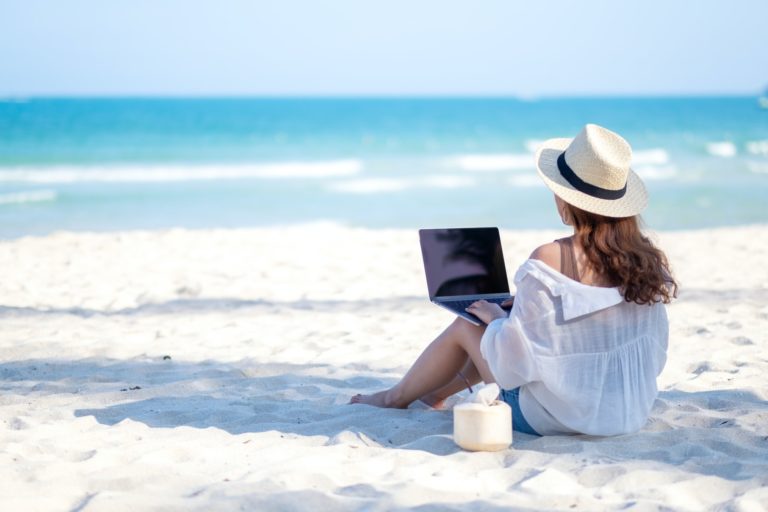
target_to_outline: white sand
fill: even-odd
[[[423,348],[452,317],[427,302],[416,233],[412,231],[369,231],[319,225],[284,229],[67,234],[0,242],[0,511],[19,510],[387,510],[417,507],[421,510],[587,509],[766,510],[768,491],[768,227],[661,234],[684,290],[680,299],[669,309],[672,327],[669,360],[660,382],[661,393],[648,426],[637,434],[613,438],[565,437],[536,438],[516,433],[513,449],[496,453],[466,453],[453,445],[451,413],[414,408],[404,411],[345,405],[352,393],[377,390],[396,382]],[[513,270],[535,246],[565,232],[504,232],[507,265]]]

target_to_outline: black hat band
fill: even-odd
[[[593,197],[601,199],[612,200],[620,199],[625,195],[627,187],[626,181],[623,188],[616,190],[606,189],[587,183],[577,176],[575,172],[569,167],[565,160],[565,151],[557,158],[557,163],[560,174],[565,178],[567,182],[577,190]]]

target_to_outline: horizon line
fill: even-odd
[[[693,99],[756,98],[765,97],[768,93],[725,92],[721,93],[620,93],[560,94],[526,95],[514,94],[356,94],[286,94],[252,93],[232,94],[228,93],[196,94],[180,93],[176,94],[156,93],[117,93],[35,94],[0,94],[0,102],[20,102],[32,100],[101,99],[140,99],[197,100],[214,99],[219,100],[264,99],[287,100],[293,99],[326,100],[514,100],[522,102],[530,102],[552,100],[625,99]]]

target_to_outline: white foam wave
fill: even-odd
[[[363,168],[362,161],[350,159],[320,162],[288,162],[265,164],[236,164],[214,165],[89,167],[76,167],[66,166],[46,168],[18,168],[0,171],[0,182],[55,183],[98,182],[166,182],[255,178],[270,179],[319,178],[351,176],[358,174]]]
[[[666,150],[659,148],[655,148],[647,150],[634,151],[632,157],[632,166],[655,165],[663,165],[668,163],[670,159]]]
[[[335,192],[358,194],[369,194],[395,192],[417,188],[428,188],[451,189],[471,187],[476,184],[475,180],[464,176],[442,175],[430,175],[419,178],[369,178],[339,181],[328,185],[328,189]]]
[[[768,140],[760,140],[758,141],[751,141],[747,142],[746,146],[747,150],[750,154],[764,156],[768,157]]]
[[[475,179],[466,176],[444,175],[429,175],[420,180],[417,180],[416,185],[433,188],[454,189],[474,186],[476,183]]]
[[[643,165],[645,166],[634,167],[633,169],[643,180],[667,180],[676,177],[678,173],[676,167],[669,165],[663,166]]]
[[[756,174],[768,174],[768,163],[760,162],[747,162],[749,171]]]
[[[535,153],[538,149],[545,141],[545,140],[534,139],[530,139],[525,141],[525,145],[527,150],[532,153]]]
[[[717,142],[708,143],[706,147],[708,153],[711,155],[724,158],[729,158],[734,157],[737,153],[737,149],[735,145],[731,142],[727,141]]]
[[[523,174],[510,177],[507,181],[508,184],[514,187],[538,187],[543,185],[541,178],[536,174]]]
[[[54,190],[35,190],[33,191],[28,191],[0,194],[0,205],[9,204],[18,204],[39,202],[54,201],[57,197],[57,192]]]
[[[339,192],[357,194],[369,194],[401,191],[410,187],[409,180],[388,178],[369,178],[365,179],[348,180],[330,184],[327,188],[332,191]]]
[[[497,171],[531,169],[535,168],[534,158],[529,154],[469,154],[458,156],[450,160],[450,163],[464,170],[476,172]]]

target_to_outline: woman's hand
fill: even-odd
[[[500,318],[505,318],[509,315],[497,304],[488,302],[485,300],[480,300],[475,302],[465,309],[466,311],[474,315],[487,325],[494,320]]]

